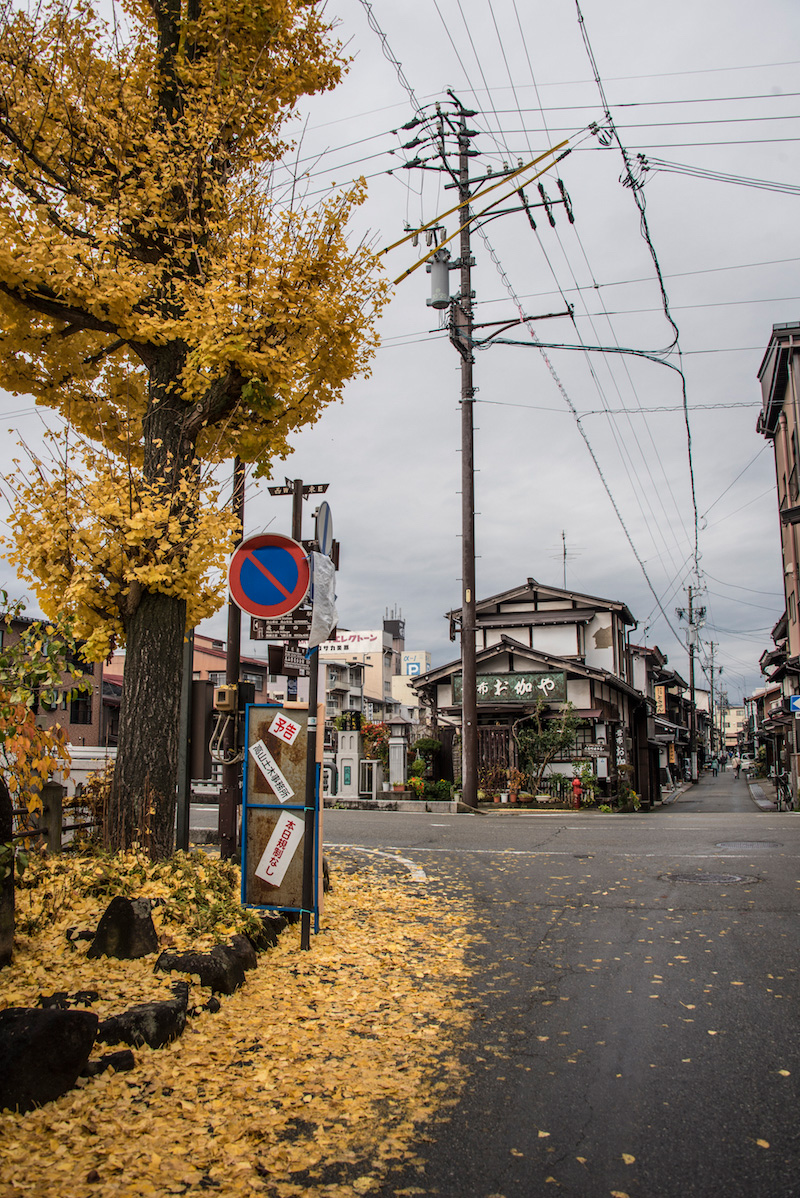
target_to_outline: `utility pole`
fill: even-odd
[[[694,624],[693,603],[693,592],[691,584],[688,588],[688,638],[690,685],[690,746],[691,768],[691,780],[694,785],[698,782],[697,758],[697,744],[696,740],[697,728],[695,696],[695,658],[696,628]]]
[[[714,650],[715,646],[713,640],[710,643],[710,716],[711,738],[711,751],[714,756],[716,749],[714,742],[716,729],[715,724],[714,687]]]
[[[443,215],[457,212],[460,259],[452,262],[445,244],[438,245],[439,232],[447,239],[442,225],[429,222],[416,231],[406,228],[415,246],[423,232],[429,244],[438,247],[403,274],[402,278],[427,261],[432,284],[431,307],[449,312],[449,338],[461,356],[461,436],[462,596],[460,633],[462,694],[462,799],[469,807],[477,804],[479,745],[477,710],[476,640],[474,446],[474,389],[473,380],[475,330],[498,326],[479,343],[486,346],[498,332],[530,320],[572,315],[572,309],[536,317],[520,315],[512,320],[475,324],[471,272],[475,264],[471,251],[471,199],[500,185],[491,167],[484,176],[470,179],[470,160],[479,155],[470,145],[476,134],[466,122],[478,114],[466,108],[451,90],[447,90],[455,112],[446,111],[437,102],[434,114],[426,115],[422,110],[402,128],[416,134],[402,149],[415,151],[413,159],[403,164],[405,169],[432,170],[449,174],[452,181],[444,186],[458,191],[458,204]],[[567,191],[559,179],[560,200],[550,200],[539,183],[540,202],[530,203],[521,184],[514,192],[521,202],[510,208],[498,208],[489,219],[513,212],[524,212],[532,229],[536,229],[532,208],[545,208],[550,224],[554,226],[553,204],[563,204],[571,223],[574,219]],[[499,176],[517,177],[566,145],[562,143],[526,166],[520,161],[515,169],[504,164]],[[448,140],[456,139],[459,166],[454,170],[448,159]],[[449,270],[460,271],[460,287],[457,295],[450,295]],[[510,200],[510,195],[498,197],[497,205]],[[492,180],[490,187],[480,194],[480,186]],[[488,208],[476,214],[484,217]]]
[[[454,117],[438,109],[439,133],[436,141],[444,166],[435,168],[449,172],[459,197],[459,259],[451,264],[449,250],[442,248],[436,252],[430,268],[433,294],[429,304],[435,308],[448,311],[449,339],[461,356],[461,510],[462,540],[462,597],[460,630],[462,687],[462,801],[472,807],[477,806],[478,740],[476,657],[474,438],[473,334],[474,320],[471,269],[474,263],[471,252],[469,160],[476,154],[469,146],[475,133],[467,127],[467,120],[476,114],[468,109],[450,92],[456,111]],[[456,171],[449,167],[444,149],[445,137],[455,135],[458,149],[458,167]],[[460,287],[455,297],[450,294],[449,271],[459,269]]]
[[[696,695],[695,688],[695,656],[699,624],[705,619],[705,607],[694,609],[694,599],[696,591],[690,584],[687,588],[688,596],[688,609],[675,609],[680,618],[686,618],[688,623],[687,636],[687,645],[689,657],[690,692],[690,740],[691,782],[696,784],[698,780]]]
[[[237,853],[237,822],[241,777],[241,764],[227,764],[227,758],[233,750],[235,732],[233,720],[222,744],[225,760],[222,769],[222,787],[220,795],[218,821],[220,840],[220,855],[222,860],[233,859]],[[240,669],[241,641],[241,612],[229,593],[226,653],[226,685],[238,686]],[[243,536],[244,521],[245,465],[237,455],[234,462],[232,509],[234,516],[238,519]]]
[[[462,801],[471,807],[477,807],[478,732],[477,715],[476,643],[474,460],[473,311],[473,294],[471,284],[471,269],[473,262],[471,254],[469,206],[462,208],[462,227],[460,235],[460,291],[450,308],[451,318],[450,339],[461,355],[462,604],[461,637],[462,677]],[[458,101],[458,146],[459,150],[458,189],[459,201],[463,204],[470,199],[469,167],[470,155],[470,134],[467,128],[467,118],[476,114],[467,111]]]

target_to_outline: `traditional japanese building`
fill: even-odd
[[[649,755],[649,718],[653,713],[646,695],[633,686],[629,633],[636,623],[626,604],[544,585],[529,577],[523,585],[476,603],[476,653],[479,766],[499,761],[509,767],[518,766],[514,726],[533,713],[539,700],[545,700],[550,714],[556,717],[568,702],[582,721],[568,759],[551,764],[554,771],[567,772],[574,758],[592,758],[602,789],[613,790],[622,778],[640,794],[644,804],[654,801],[656,781]],[[461,661],[457,660],[424,674],[414,685],[439,727],[459,728],[461,720]],[[448,613],[453,629],[461,622],[461,610]]]

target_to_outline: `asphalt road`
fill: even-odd
[[[348,869],[366,861],[439,888],[443,902],[454,880],[473,895],[481,943],[474,949],[473,1024],[463,1055],[470,1077],[448,1120],[427,1128],[419,1146],[425,1171],[405,1170],[384,1193],[412,1192],[458,1198],[526,1198],[576,1196],[779,1198],[800,1193],[798,915],[800,816],[759,811],[745,783],[726,773],[704,779],[670,806],[648,814],[604,816],[596,813],[449,815],[325,811],[325,840],[334,863]]]

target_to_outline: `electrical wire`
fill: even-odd
[[[736,589],[744,590],[748,592],[768,597],[774,597],[783,601],[785,597],[782,592],[771,592],[763,591],[723,581],[711,575],[706,571],[706,576],[718,584]]]
[[[724,497],[746,472],[759,458],[765,451],[769,447],[766,441],[745,466],[740,471],[732,481],[710,505],[703,514],[702,518],[705,519],[713,508]]]
[[[656,172],[670,172],[729,184],[794,195],[800,194],[800,185],[786,184],[768,180],[737,176],[705,168],[670,162],[660,158],[649,156],[647,160],[647,169],[652,169]]]
[[[648,458],[641,446],[636,428],[631,424],[628,409],[624,407],[620,411],[628,417],[630,437],[625,438],[618,434],[612,420],[611,429],[622,464],[626,472],[632,492],[651,536],[656,532],[662,539],[664,550],[669,558],[673,557],[664,535],[662,514],[660,519],[653,510],[649,494],[655,494],[658,489],[652,475]],[[639,471],[634,465],[628,446],[629,439],[637,446],[645,472],[650,477],[651,489],[645,489],[642,493],[645,502],[650,509],[650,519],[645,513],[637,484],[634,480],[633,470],[638,481]],[[489,0],[489,7],[510,87],[515,100],[520,121],[524,124],[517,88],[511,73],[501,33],[492,4]],[[515,3],[514,7],[520,39],[526,58],[531,79],[538,99],[540,99],[524,29]],[[586,365],[599,396],[607,410],[611,410],[605,395],[602,383],[587,352]],[[537,230],[536,232],[539,247],[565,304],[569,308],[563,289]],[[673,501],[678,519],[682,519],[670,482],[656,450],[655,459],[661,466],[666,490]],[[574,283],[578,286],[563,242],[556,228],[554,233]],[[623,400],[614,372],[607,363],[609,376],[622,404]],[[586,264],[594,278],[586,253],[577,230],[574,230]],[[632,392],[636,397],[636,390],[623,358],[623,366]],[[549,128],[546,117],[542,110],[541,117],[545,132]],[[655,450],[652,434],[645,420],[645,427]],[[580,330],[576,327],[576,334],[582,342]],[[612,323],[608,320],[612,333],[616,340]],[[530,147],[530,138],[526,135],[526,142]],[[668,528],[675,534],[670,523]],[[587,314],[592,325],[591,314]]]
[[[673,343],[680,355],[679,330],[671,314],[665,284],[657,254],[650,233],[645,208],[645,201],[640,189],[635,186],[629,155],[618,134],[611,113],[579,1],[575,0],[580,30],[604,110],[609,129],[620,151],[626,171],[626,180],[632,184],[629,188],[640,215],[640,229],[651,256],[658,281],[665,316],[674,331]],[[694,553],[695,573],[699,575],[699,525],[686,380],[684,372],[679,368],[684,415],[688,464],[694,521]]]

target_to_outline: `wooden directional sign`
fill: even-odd
[[[294,485],[290,482],[285,485],[272,486],[268,487],[269,493],[274,496],[293,495],[294,491]],[[319,484],[303,485],[302,490],[304,496],[311,494],[325,493],[327,491],[329,484]]]
[[[286,615],[298,607],[308,592],[310,573],[307,556],[302,546],[290,538],[276,534],[263,534],[244,541],[233,554],[228,573],[228,581],[233,600],[240,609],[251,616],[272,619]]]

